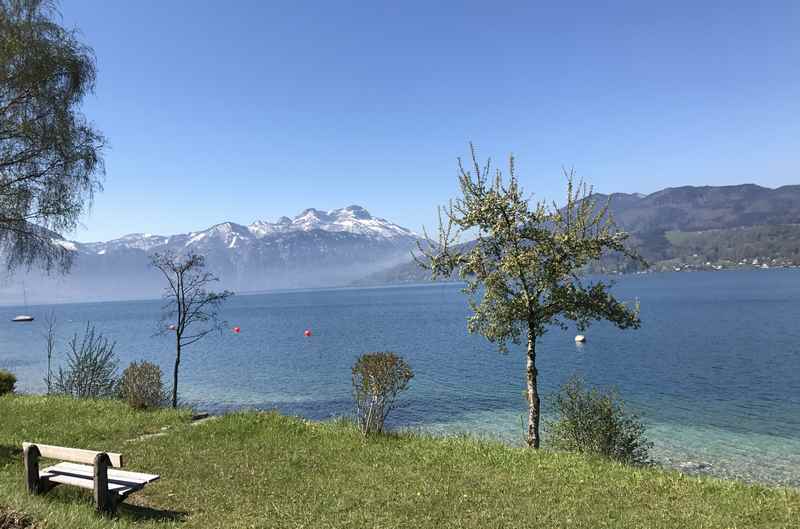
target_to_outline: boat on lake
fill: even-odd
[[[23,315],[18,315],[11,320],[13,322],[30,322],[34,321],[34,317],[30,315],[22,314]],[[25,287],[23,285],[23,289],[24,303],[26,310],[27,308],[27,296]]]

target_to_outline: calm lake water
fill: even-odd
[[[620,278],[615,290],[622,299],[640,299],[643,324],[640,330],[619,331],[604,323],[589,328],[587,344],[575,345],[573,331],[551,330],[538,347],[541,385],[550,394],[573,373],[581,373],[591,384],[616,386],[629,405],[644,417],[658,460],[673,467],[688,462],[711,464],[709,472],[719,476],[800,486],[800,270],[757,270],[639,275]],[[481,337],[467,335],[465,323],[469,308],[458,284],[405,287],[300,291],[234,297],[223,314],[231,326],[241,326],[241,334],[225,331],[187,349],[182,365],[180,393],[184,402],[213,411],[246,408],[272,409],[319,419],[351,413],[350,368],[360,352],[393,350],[407,358],[416,373],[406,404],[393,418],[393,426],[442,433],[466,432],[521,443],[524,412],[524,357],[520,348],[503,355]],[[0,367],[17,373],[20,391],[41,392],[46,369],[44,316],[52,309],[58,318],[59,349],[89,321],[115,342],[122,364],[142,359],[158,363],[169,375],[173,354],[171,337],[154,337],[159,314],[160,300],[29,307],[26,311],[38,317],[32,324],[13,324],[8,321],[23,308],[0,307],[0,347]],[[312,338],[302,336],[306,328],[313,329]]]

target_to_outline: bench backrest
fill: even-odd
[[[41,457],[91,465],[94,464],[95,457],[102,452],[49,445],[35,443],[23,442],[23,451],[31,446],[36,446]],[[123,456],[118,453],[114,453],[106,452],[113,467],[123,467]]]

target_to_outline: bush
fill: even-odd
[[[364,435],[381,432],[386,419],[391,411],[395,407],[398,394],[407,389],[410,382],[414,375],[410,367],[401,357],[389,352],[365,353],[358,359],[352,369],[352,380],[357,422],[360,429]]]
[[[162,381],[162,372],[158,366],[149,362],[143,361],[139,363],[133,362],[124,370],[120,382],[120,396],[134,409],[149,409],[161,407],[166,402],[166,395]]]
[[[563,386],[553,400],[559,418],[549,425],[551,445],[558,449],[596,454],[626,463],[640,465],[650,462],[649,450],[653,445],[645,438],[645,428],[636,415],[627,413],[624,408],[624,404],[615,391],[600,391],[595,388],[585,389],[582,379],[574,377]]]
[[[11,372],[4,370],[0,369],[0,396],[14,391],[15,384],[17,380],[15,376]]]
[[[105,398],[117,396],[117,382],[116,375],[118,362],[114,353],[115,342],[110,342],[101,334],[96,333],[94,325],[88,324],[80,341],[77,332],[68,344],[70,349],[67,355],[67,364],[66,368],[59,367],[58,372],[52,381],[52,389],[54,393],[68,395],[79,398]]]

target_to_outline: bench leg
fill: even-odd
[[[94,482],[93,491],[96,510],[101,513],[112,515],[116,513],[116,506],[115,495],[108,490],[108,478],[107,471],[111,463],[107,453],[99,453],[94,460]]]
[[[25,448],[23,453],[26,481],[26,485],[27,491],[31,494],[37,494],[41,493],[40,486],[39,469],[38,462],[40,454],[38,447],[34,445],[30,445]]]

